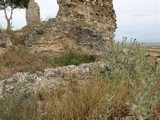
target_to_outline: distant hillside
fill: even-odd
[[[160,39],[148,39],[144,40],[137,40],[144,43],[147,45],[156,46],[160,46]]]
[[[146,45],[153,46],[160,46],[160,42],[145,42]]]

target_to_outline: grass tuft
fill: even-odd
[[[57,58],[46,59],[43,61],[47,64],[49,64],[53,66],[53,65],[58,66],[63,66],[72,65],[76,65],[76,66],[81,64],[83,63],[87,63],[94,62],[96,59],[94,56],[88,55],[83,54],[74,52],[70,52],[62,56]]]
[[[147,50],[146,47],[135,42],[135,41],[129,44],[125,44],[125,42],[119,43],[113,43],[111,52],[104,51],[104,62],[106,62],[110,65],[104,76],[98,76],[82,85],[78,85],[79,80],[73,78],[69,81],[64,81],[57,89],[51,90],[45,88],[41,91],[35,95],[30,97],[22,102],[18,102],[23,94],[16,92],[17,96],[13,94],[0,101],[0,119],[15,119],[19,120],[23,119],[30,120],[91,120],[124,120],[128,119],[139,120],[159,120],[160,116],[160,75],[160,65],[148,62]],[[45,61],[46,64],[55,65],[59,65],[57,66],[72,64],[78,65],[84,62],[89,62],[87,56],[82,57],[80,54],[70,53],[61,57],[54,59],[43,57],[42,61]],[[12,66],[12,62],[6,65],[8,66]],[[93,58],[89,56],[89,60]],[[21,55],[24,57],[22,53]]]

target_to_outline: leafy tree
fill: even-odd
[[[5,18],[7,22],[7,30],[12,28],[12,23],[11,22],[13,14],[13,10],[17,8],[27,8],[28,6],[28,4],[30,0],[1,0],[0,3],[0,10],[3,10],[5,15]]]

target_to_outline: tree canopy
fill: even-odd
[[[28,6],[28,4],[30,0],[1,0],[0,3],[0,10],[2,10],[10,6],[10,7],[14,9],[17,8],[27,8]]]
[[[12,1],[13,4],[20,8],[27,8],[28,6],[28,4],[30,0],[9,0]]]
[[[13,10],[17,8],[27,8],[30,0],[0,0],[0,10],[3,10],[4,12],[7,23],[7,29],[11,29],[12,28],[12,24],[11,19],[12,21]],[[9,7],[10,8],[9,13],[9,15],[7,9]]]

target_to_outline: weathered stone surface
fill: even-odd
[[[34,1],[36,0],[30,0],[29,5],[28,3],[28,7],[26,11],[26,18],[27,24],[28,26],[32,26],[40,24],[41,20],[40,19],[40,10],[39,5]]]
[[[94,77],[94,74],[96,70],[101,71],[105,69],[108,65],[106,63],[102,62],[97,62],[95,63],[83,64],[79,66],[76,66],[72,65],[63,67],[53,68],[48,68],[46,69],[42,72],[37,72],[33,74],[25,73],[18,73],[16,74],[12,77],[8,79],[0,81],[0,99],[2,99],[4,95],[12,93],[13,91],[17,89],[17,86],[23,88],[23,91],[25,91],[27,95],[37,93],[37,91],[40,91],[47,88],[48,89],[55,89],[64,81],[72,80],[73,79],[77,79],[78,84],[84,84],[88,80]],[[21,84],[21,83],[25,83],[26,84]]]
[[[79,0],[58,0],[58,3],[60,8],[57,17],[46,22],[44,22],[38,27],[37,27],[26,37],[25,42],[26,45],[32,53],[33,52],[51,51],[58,52],[64,52],[68,50],[79,50],[86,53],[93,54],[99,54],[100,51],[105,47],[107,48],[110,44],[111,40],[113,39],[116,26],[115,12],[113,8],[112,1],[113,0],[108,0],[104,1],[100,0],[85,1]]]
[[[95,28],[99,31],[105,34],[106,34],[107,40],[109,36],[111,39],[109,40],[112,40],[114,31],[115,31],[116,27],[116,19],[115,12],[113,8],[112,0],[58,0],[58,3],[60,7],[60,9],[58,13],[57,18],[63,19],[65,21],[70,21],[85,22],[89,24]],[[107,33],[110,32],[112,33],[112,35]]]
[[[13,45],[9,36],[5,33],[0,33],[0,57],[2,55],[12,47]]]
[[[1,56],[6,53],[6,49],[4,48],[0,48],[0,56]]]
[[[72,23],[61,21],[63,20],[55,20],[53,19],[47,22],[43,22],[39,27],[35,28],[35,31],[28,35],[26,39],[25,43],[28,47],[31,52],[41,52],[46,51],[61,52],[59,53],[64,52],[72,50],[78,50],[82,51],[86,53],[94,53],[100,51],[100,46],[104,45],[105,41],[103,37],[100,33],[95,30],[92,30],[86,27],[87,28],[83,28],[75,23],[72,22]]]
[[[12,47],[12,45],[13,45],[9,36],[5,33],[0,33],[0,47],[7,48]]]

